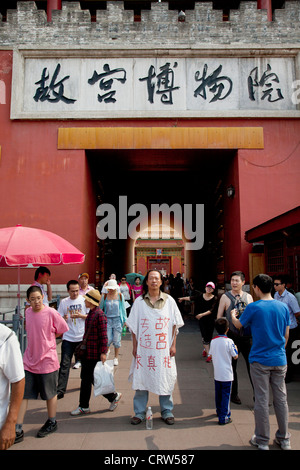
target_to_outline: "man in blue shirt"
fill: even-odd
[[[297,322],[297,319],[300,315],[300,308],[297,300],[295,296],[290,292],[286,288],[287,281],[285,275],[277,275],[274,280],[274,285],[275,293],[274,298],[279,301],[287,305],[288,309],[289,309],[290,321],[289,339],[286,346],[287,364],[287,372],[285,380],[287,383],[292,381],[295,369],[295,366],[292,361],[292,356],[294,351],[293,346],[293,342],[300,339],[300,327]]]
[[[286,305],[272,298],[271,293],[273,282],[271,277],[262,273],[253,279],[253,289],[259,300],[248,305],[239,319],[236,310],[231,311],[232,322],[238,328],[250,326],[252,335],[252,347],[249,355],[250,371],[254,389],[255,399],[254,411],[255,421],[255,433],[249,442],[261,450],[268,450],[270,436],[269,413],[269,384],[271,385],[273,397],[273,403],[278,425],[275,441],[284,451],[290,449],[290,434],[288,430],[288,409],[285,379],[287,364],[285,348],[288,339],[290,320],[289,312]]]

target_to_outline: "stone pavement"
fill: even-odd
[[[132,454],[136,451],[149,451],[153,453],[161,451],[185,451],[188,455],[199,450],[249,450],[261,454],[249,444],[254,428],[253,403],[251,386],[247,374],[243,357],[239,358],[238,368],[239,384],[239,394],[243,405],[232,404],[232,423],[225,426],[218,426],[215,412],[214,395],[213,366],[205,361],[202,357],[201,337],[195,320],[188,318],[177,339],[177,357],[178,380],[173,394],[175,422],[174,426],[168,426],[161,420],[159,403],[157,395],[149,394],[149,404],[152,408],[154,416],[153,430],[146,430],[144,422],[136,427],[130,424],[130,418],[133,414],[133,397],[134,393],[128,380],[128,376],[132,354],[131,340],[129,332],[123,338],[119,366],[115,368],[115,378],[116,390],[123,394],[118,406],[113,413],[108,410],[108,401],[102,397],[92,397],[90,404],[91,414],[77,417],[70,416],[70,411],[78,406],[80,380],[80,370],[71,369],[67,392],[64,398],[58,401],[57,417],[58,429],[56,433],[41,439],[35,437],[38,430],[47,419],[45,401],[30,401],[24,424],[25,440],[9,449],[16,455],[24,455],[18,451],[57,450],[92,450],[113,451],[105,453],[109,456],[113,455]],[[293,450],[300,450],[300,376],[297,380],[287,385],[289,403],[291,442]],[[270,450],[277,449],[273,439],[277,426],[272,404],[270,410],[271,432]]]

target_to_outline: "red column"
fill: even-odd
[[[47,17],[48,21],[51,21],[52,19],[52,10],[61,10],[62,6],[62,1],[60,0],[47,0]]]
[[[267,13],[268,21],[272,21],[272,0],[257,0],[257,8],[260,9],[266,9],[267,11]]]

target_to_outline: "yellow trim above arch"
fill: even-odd
[[[78,128],[75,127],[71,128],[58,128],[58,149],[172,149],[264,149],[263,127],[147,127],[90,127]]]

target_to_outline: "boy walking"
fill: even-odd
[[[225,316],[216,320],[215,324],[215,328],[218,334],[211,342],[209,354],[212,358],[214,370],[215,388],[215,396],[216,410],[220,426],[231,422],[230,400],[233,377],[232,359],[238,359],[238,352],[233,340],[227,337],[227,332],[229,328],[229,323]]]
[[[31,286],[27,291],[27,299],[30,305],[25,314],[28,347],[27,345],[23,358],[25,373],[25,390],[16,425],[16,436],[15,443],[23,440],[24,434],[22,427],[28,403],[28,399],[37,399],[38,395],[47,402],[48,419],[39,431],[37,437],[44,437],[57,430],[56,412],[57,402],[57,385],[59,365],[56,349],[56,337],[61,335],[68,330],[68,325],[56,310],[43,304],[43,294],[39,286]]]

